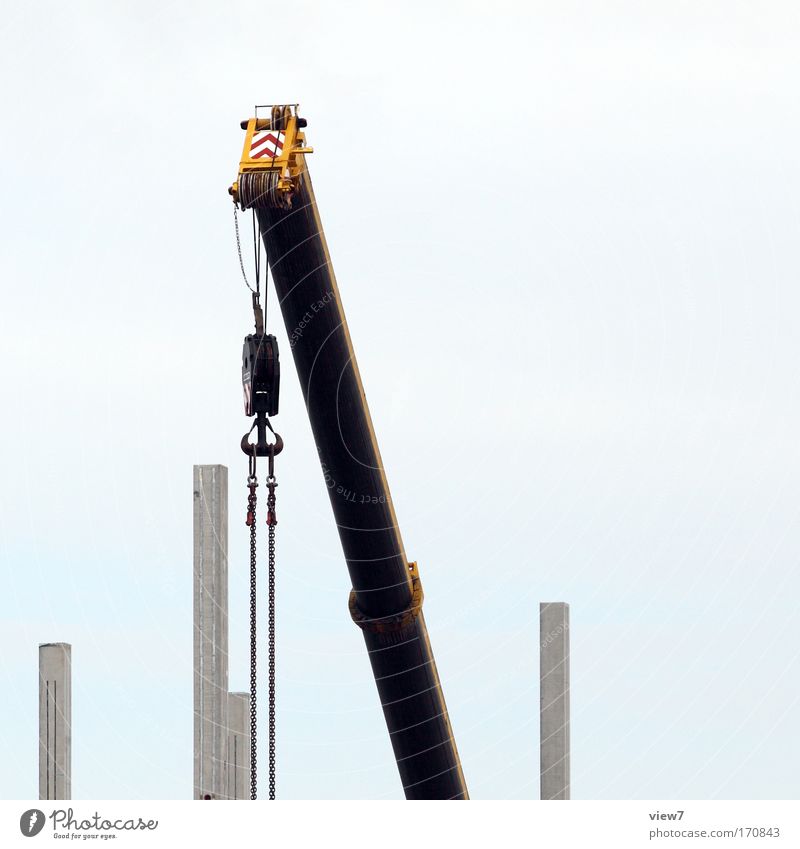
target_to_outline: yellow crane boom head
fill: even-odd
[[[255,117],[241,122],[242,128],[246,130],[245,140],[237,180],[228,190],[240,209],[272,207],[289,208],[301,174],[305,169],[304,155],[314,150],[305,146],[305,136],[302,131],[307,122],[297,114],[298,104],[255,106]],[[259,115],[259,109],[269,109],[269,117]]]

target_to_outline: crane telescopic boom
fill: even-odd
[[[237,180],[229,191],[241,209],[254,209],[295,362],[352,585],[349,603],[351,616],[363,632],[406,798],[411,799],[468,799],[468,794],[422,610],[422,589],[416,565],[407,560],[341,300],[306,163],[305,120],[298,117],[296,105],[257,107],[256,116],[241,124],[247,132]]]

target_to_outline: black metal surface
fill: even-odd
[[[280,367],[277,340],[272,334],[250,334],[244,338],[242,361],[242,379],[244,394],[245,415],[250,417],[258,413],[264,413],[268,416],[278,415],[279,405]]]
[[[358,607],[365,616],[377,618],[401,612],[410,606],[412,593],[408,567],[336,283],[315,206],[313,189],[306,173],[289,209],[263,208],[256,212],[291,346]],[[403,630],[380,634],[363,630],[406,797],[412,799],[468,798],[422,614]]]

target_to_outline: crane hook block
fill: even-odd
[[[268,334],[252,334],[245,337],[243,349],[242,374],[245,413],[249,418],[262,412],[268,416],[276,416],[278,412],[280,369],[277,340],[275,336]]]
[[[236,181],[229,189],[229,193],[242,210],[253,208],[290,208],[298,183],[305,168],[304,155],[314,151],[305,145],[305,135],[302,131],[306,125],[306,120],[298,117],[296,104],[255,107],[256,116],[240,123],[245,130],[245,141]],[[267,109],[269,117],[259,114],[259,109]]]

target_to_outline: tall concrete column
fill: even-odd
[[[221,799],[227,796],[227,773],[228,644],[228,470],[224,465],[194,465],[193,470],[194,496],[193,506],[194,540],[194,799]]]
[[[227,788],[228,799],[250,799],[250,770],[251,766],[250,725],[250,692],[230,692],[228,696],[228,725],[227,748],[228,755]]]
[[[66,643],[48,643],[39,645],[39,798],[43,800],[70,800],[71,794],[71,645]]]
[[[570,692],[569,605],[565,603],[540,603],[540,799],[561,800],[570,798]]]

